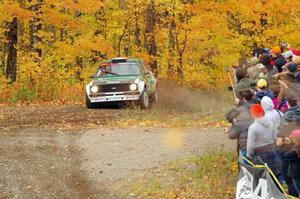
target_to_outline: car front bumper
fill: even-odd
[[[104,102],[110,102],[127,101],[134,101],[139,100],[140,96],[140,92],[127,92],[123,93],[101,93],[91,94],[90,93],[89,98],[91,102],[91,103]]]

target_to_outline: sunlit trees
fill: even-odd
[[[117,1],[99,0],[3,0],[0,4],[0,63],[1,67],[0,76],[1,101],[14,100],[14,96],[23,90],[26,98],[36,98],[44,100],[51,100],[65,96],[66,90],[78,90],[75,95],[79,95],[89,75],[93,73],[99,60],[118,56],[129,56],[140,57],[146,60],[158,77],[174,79],[198,87],[222,87],[226,82],[224,71],[225,66],[234,64],[240,56],[249,52],[250,48],[256,45],[266,47],[276,45],[281,41],[286,40],[294,46],[299,47],[300,36],[298,32],[300,24],[300,2],[296,0],[276,0],[272,1],[256,0],[235,0],[215,1],[193,0],[121,0]]]

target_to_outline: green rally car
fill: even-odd
[[[141,108],[145,109],[149,108],[150,104],[156,102],[158,97],[157,88],[157,80],[142,59],[134,58],[114,58],[114,59],[101,62],[99,67],[95,76],[92,76],[93,80],[86,86],[86,105],[88,109],[95,108],[97,104],[114,102],[133,101],[137,101]]]

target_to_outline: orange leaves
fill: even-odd
[[[104,40],[103,39],[98,37],[99,38],[89,38],[91,37],[84,38],[82,37],[76,41],[76,45],[83,51],[82,54],[84,54],[84,52],[88,52],[93,50],[96,51],[101,51],[106,48],[108,48],[108,45],[106,45]]]
[[[70,62],[72,62],[76,57],[81,56],[88,56],[90,55],[92,51],[96,51],[103,52],[106,50],[110,50],[111,49],[107,43],[100,37],[92,38],[88,36],[83,36],[78,38],[75,42],[71,44],[64,42],[55,42],[55,48],[53,52],[55,56],[55,58],[63,58],[63,59],[65,63]]]
[[[80,12],[87,13],[94,13],[98,11],[103,8],[103,3],[101,1],[89,0],[78,0],[77,6],[76,7]]]
[[[30,11],[24,8],[21,8],[19,3],[18,3],[14,1],[4,1],[4,3],[0,4],[0,22],[10,22],[13,17],[17,17],[19,20],[26,21],[30,19],[31,15]]]

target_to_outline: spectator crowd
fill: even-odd
[[[230,125],[226,130],[230,139],[237,139],[239,156],[239,161],[243,161],[242,156],[246,157],[256,164],[265,164],[273,171],[280,183],[285,184],[289,194],[296,197],[300,197],[300,97],[300,51],[294,49],[287,43],[283,43],[279,46],[265,49],[256,47],[251,50],[250,57],[246,64],[234,67],[235,81],[233,88],[234,95],[236,99],[235,106],[225,116]]]

